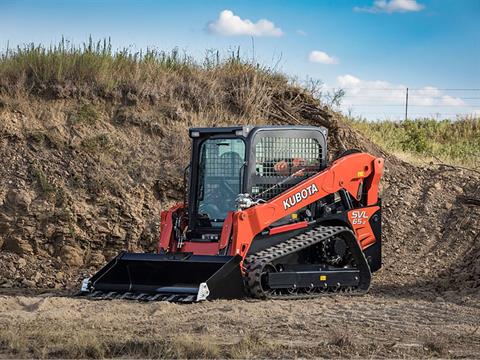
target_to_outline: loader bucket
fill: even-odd
[[[148,254],[123,252],[113,259],[90,279],[86,279],[82,286],[82,292],[94,298],[119,298],[126,299],[183,301],[187,302],[221,298],[237,298],[245,296],[243,282],[240,268],[241,256],[218,256],[183,254]]]

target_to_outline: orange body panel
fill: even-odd
[[[367,187],[367,202],[372,205],[378,203],[378,185],[383,169],[383,159],[364,153],[356,153],[341,158],[335,161],[326,169],[300,183],[267,202],[242,211],[235,212],[233,226],[233,245],[229,255],[239,254],[244,258],[255,236],[271,224],[292,213],[328,195],[343,189],[347,190],[354,199],[360,200],[359,188],[364,182]]]
[[[180,203],[175,205],[169,209],[161,212],[160,221],[160,239],[158,247],[158,253],[162,250],[166,251],[170,249],[171,250],[173,246],[173,222],[172,218],[173,214],[184,210],[184,203]]]
[[[351,210],[348,213],[348,218],[351,225],[356,235],[358,241],[362,250],[371,245],[376,241],[375,236],[369,222],[370,217],[381,208],[378,206],[373,206],[364,208]]]
[[[196,255],[207,255],[218,254],[219,248],[219,243],[217,242],[208,242],[202,243],[194,242],[190,242],[186,241],[180,249],[181,252],[192,253]]]
[[[224,249],[228,244],[231,235],[233,223],[233,213],[235,212],[228,212],[223,225],[221,233],[220,240],[218,247],[220,249]]]

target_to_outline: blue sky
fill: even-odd
[[[342,109],[370,118],[402,118],[405,87],[410,87],[410,112],[411,116],[432,115],[450,118],[454,114],[480,112],[480,90],[442,90],[447,89],[480,89],[480,0],[366,0],[362,1],[304,0],[291,1],[273,0],[261,1],[179,0],[175,1],[131,0],[0,0],[0,47],[6,49],[7,42],[12,46],[31,42],[49,44],[57,42],[63,36],[74,42],[84,42],[90,34],[96,39],[111,37],[115,47],[131,46],[136,49],[152,46],[164,49],[178,47],[200,58],[207,49],[217,49],[224,53],[239,46],[245,56],[252,57],[252,41],[255,49],[255,58],[265,65],[274,66],[301,81],[310,78],[322,80],[327,88],[346,87],[347,92]]]

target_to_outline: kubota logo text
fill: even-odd
[[[285,210],[297,204],[306,199],[310,196],[318,192],[318,189],[315,184],[311,184],[306,188],[304,189],[299,191],[282,202]]]

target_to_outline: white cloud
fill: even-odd
[[[331,64],[338,64],[339,60],[335,57],[329,55],[325,52],[317,50],[315,50],[310,52],[309,57],[309,61],[314,63]]]
[[[307,36],[307,33],[304,31],[300,29],[296,31],[297,34],[301,36]]]
[[[380,13],[382,12],[392,14],[390,13],[399,12],[403,13],[408,12],[417,12],[422,10],[426,7],[422,4],[418,4],[416,0],[375,0],[371,7],[354,7],[354,11],[361,12]]]
[[[444,105],[451,106],[462,106],[466,105],[464,101],[462,99],[455,97],[454,97],[447,95],[443,95],[441,98],[441,100]]]
[[[405,87],[401,85],[394,86],[390,83],[386,81],[379,80],[369,81],[362,80],[350,74],[339,76],[337,78],[337,84],[342,88],[346,89],[349,94],[354,95],[361,93],[376,91],[379,89],[389,89],[394,93],[398,92],[399,90],[404,91]]]
[[[376,114],[383,113],[387,115],[394,114],[401,118],[406,98],[406,86],[402,84],[394,84],[387,81],[379,80],[364,80],[350,74],[346,74],[336,77],[336,88],[340,88],[345,90],[345,96],[342,102],[341,108],[347,111],[351,110],[358,114]],[[409,114],[424,114],[428,116],[434,113],[464,113],[468,104],[462,99],[458,97],[452,96],[437,88],[432,86],[423,86],[425,87],[409,90]]]
[[[337,77],[337,83],[343,88],[349,88],[353,90],[359,86],[362,82],[360,79],[352,75],[348,74],[340,76]]]
[[[283,31],[272,22],[266,19],[260,19],[255,23],[248,19],[242,19],[230,10],[224,10],[220,12],[218,19],[207,24],[207,30],[211,33],[219,35],[228,36],[244,35],[253,36],[264,36],[279,37],[283,35]]]

